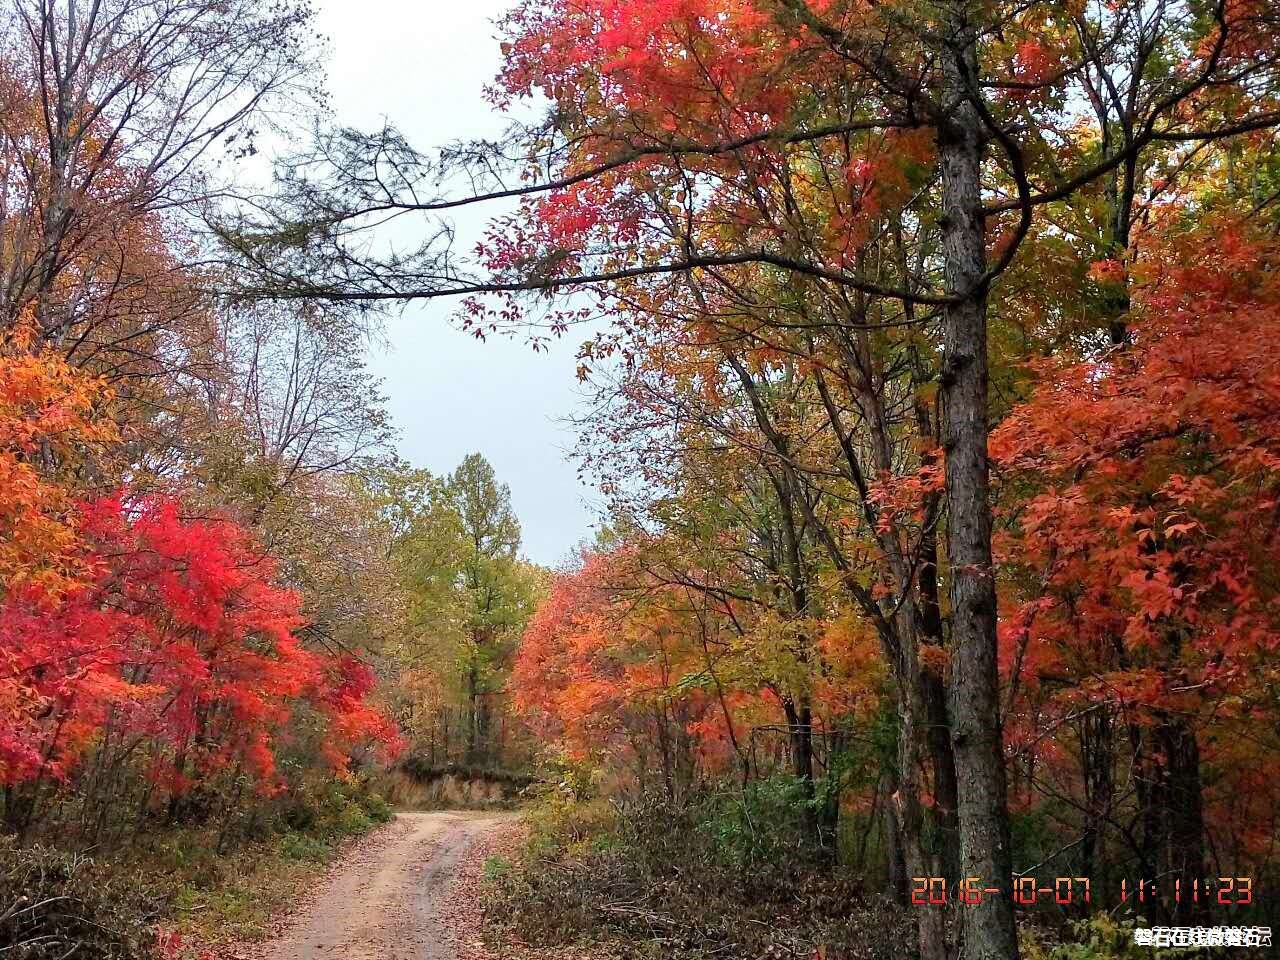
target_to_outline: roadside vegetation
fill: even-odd
[[[262,302],[229,295],[238,268],[221,255],[212,221],[252,193],[258,149],[297,136],[322,116],[321,49],[309,3],[205,0],[7,1],[0,4],[0,956],[139,958],[256,933],[348,841],[389,818],[387,770],[404,757],[495,765],[530,753],[501,693],[511,654],[546,577],[523,557],[508,491],[478,453],[441,478],[401,462],[379,384],[364,362],[378,329],[319,303]]]
[[[129,960],[165,955],[195,955],[221,943],[255,939],[265,933],[272,918],[295,900],[345,845],[391,817],[392,810],[380,795],[364,787],[328,782],[291,792],[287,801],[246,814],[231,826],[174,825],[153,829],[125,847],[86,848],[65,839],[19,845],[10,837],[0,844],[0,902],[9,905],[0,915],[0,941],[22,958],[62,958],[74,946],[74,955]]]
[[[830,852],[816,845],[804,824],[798,784],[784,776],[741,795],[731,789],[677,805],[654,793],[619,802],[580,799],[554,788],[531,805],[526,816],[530,831],[527,845],[514,858],[489,861],[487,915],[496,920],[490,935],[497,944],[510,939],[545,948],[592,945],[622,958],[809,957],[888,959],[911,957],[911,914],[878,891],[868,890],[857,870],[833,870]]]
[[[893,960],[916,957],[916,915],[881,883],[889,867],[866,835],[875,828],[862,817],[849,817],[834,850],[813,843],[802,785],[790,776],[780,775],[744,791],[726,783],[675,805],[658,793],[609,800],[575,792],[567,781],[545,789],[524,808],[524,830],[483,864],[483,932],[494,956],[538,960],[589,957],[625,960],[748,958],[755,960]],[[1133,929],[1144,922],[1134,917],[1042,910],[1022,918],[1020,950],[1028,960],[1116,960],[1149,955],[1133,943]]]

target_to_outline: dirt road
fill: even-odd
[[[443,917],[449,910],[451,893],[460,896],[471,895],[463,889],[451,891],[458,864],[476,842],[512,819],[500,814],[452,812],[400,812],[392,822],[352,848],[309,903],[288,919],[279,935],[253,950],[253,957],[268,960],[455,960],[457,954]]]

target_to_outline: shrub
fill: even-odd
[[[530,851],[532,856],[553,857],[570,848],[590,842],[616,838],[618,829],[616,805],[600,799],[579,799],[571,790],[559,784],[539,789],[526,812],[525,820],[530,832]]]
[[[483,869],[484,880],[491,883],[510,874],[512,869],[512,862],[502,856],[493,856],[486,859]]]
[[[374,824],[387,822],[393,815],[393,809],[380,794],[363,784],[325,781],[301,785],[284,798],[276,815],[276,823],[280,832],[291,832],[327,838],[338,838],[356,835],[368,831]]]
[[[368,818],[375,823],[385,823],[390,821],[394,815],[392,807],[384,797],[376,793],[367,793],[362,797],[361,804]]]
[[[146,893],[138,876],[105,876],[83,857],[38,846],[23,848],[6,839],[0,839],[0,952],[17,960],[58,960],[70,956],[92,960],[137,960],[151,956],[157,940],[151,924],[159,914],[159,901]]]
[[[373,827],[373,821],[358,802],[351,800],[346,800],[341,807],[334,821],[334,832],[340,836],[355,836],[366,832]]]
[[[1071,921],[1064,930],[1047,931],[1025,926],[1020,930],[1022,953],[1026,960],[1141,960],[1146,960],[1152,956],[1152,947],[1139,945],[1134,942],[1134,928],[1149,925],[1143,920],[1117,920],[1106,914],[1098,914],[1086,919]],[[1211,956],[1225,956],[1230,954],[1230,948],[1176,948],[1176,955],[1191,960]]]
[[[804,786],[798,778],[782,775],[754,782],[744,791],[719,791],[711,794],[700,803],[697,810],[698,828],[713,840],[713,850],[729,864],[739,868],[747,868],[757,864],[787,864],[793,867],[800,861],[810,865],[827,860],[826,852],[818,847],[810,825],[818,813],[819,799],[807,794]]]
[[[322,862],[327,859],[331,851],[330,845],[318,838],[304,834],[293,832],[289,832],[282,837],[280,848],[281,854],[288,859],[297,861],[316,862]]]

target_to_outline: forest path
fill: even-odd
[[[456,883],[459,863],[476,843],[513,820],[511,814],[442,811],[438,812],[399,812],[393,821],[350,848],[307,904],[290,917],[276,936],[252,949],[256,960],[456,960],[455,943],[449,932],[446,916],[454,896],[471,896],[473,892]]]

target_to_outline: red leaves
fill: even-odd
[[[927,503],[943,490],[945,479],[941,451],[932,451],[928,460],[912,474],[901,476],[884,475],[870,486],[868,500],[875,505],[879,513],[877,522],[879,534],[887,534],[909,523],[918,524],[925,518]]]
[[[331,666],[327,657],[303,648],[295,632],[303,624],[297,595],[275,584],[275,568],[240,527],[226,519],[185,519],[176,500],[146,500],[126,506],[119,497],[86,504],[81,515],[82,561],[91,574],[80,585],[53,601],[32,588],[10,591],[0,616],[0,781],[13,782],[44,776],[64,778],[99,735],[135,737],[149,745],[155,774],[174,792],[229,767],[242,765],[266,792],[276,788],[275,753],[298,703],[309,702],[330,720],[329,754],[337,767],[345,764],[345,748],[370,736],[390,744],[395,734],[386,720],[365,702],[373,680],[364,666],[346,660]]]
[[[1280,594],[1271,572],[1280,564],[1280,540],[1275,522],[1280,478],[1280,379],[1270,344],[1280,342],[1280,281],[1274,268],[1280,250],[1271,239],[1251,240],[1233,223],[1163,236],[1134,270],[1131,343],[1079,362],[1042,364],[1033,399],[1014,410],[993,436],[992,452],[1008,483],[1023,484],[1015,534],[1001,545],[1006,572],[1043,583],[1006,622],[1027,624],[1023,631],[1004,631],[1002,661],[1008,667],[1019,660],[1009,646],[1026,645],[1022,677],[1033,691],[1040,676],[1053,678],[1056,699],[1064,706],[1105,699],[1121,707],[1132,722],[1145,723],[1160,711],[1175,710],[1211,725],[1229,715],[1222,705],[1237,696],[1256,696],[1268,683],[1268,657],[1280,644]]]
[[[1099,283],[1116,284],[1124,284],[1126,277],[1126,270],[1122,261],[1114,259],[1106,259],[1094,262],[1090,267],[1088,273],[1089,278]]]
[[[372,680],[364,667],[343,663],[332,669],[328,657],[302,648],[295,631],[303,625],[298,596],[276,583],[276,568],[241,527],[225,519],[186,519],[176,499],[130,501],[126,493],[75,506],[65,488],[30,461],[37,450],[70,459],[83,446],[110,440],[113,431],[92,418],[103,387],[52,355],[0,356],[0,613],[0,783],[69,776],[79,760],[103,738],[135,739],[150,750],[153,775],[168,790],[182,791],[201,778],[241,763],[268,790],[275,782],[274,754],[298,703],[310,702],[330,721],[329,759],[342,768],[349,747],[371,737],[391,746],[395,729],[366,702]]]
[[[779,109],[779,83],[765,83],[768,62],[790,47],[774,19],[750,0],[660,0],[643,4],[604,0],[582,3],[528,3],[516,9],[504,22],[509,40],[503,46],[506,62],[496,99],[527,95],[536,88],[565,105],[593,103],[607,110],[625,110],[648,117],[656,129],[715,112],[716,97],[731,98],[740,116]]]

